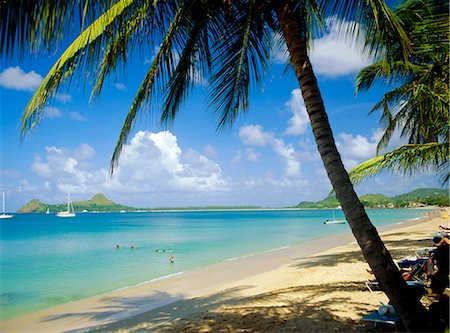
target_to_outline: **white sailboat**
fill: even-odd
[[[71,217],[75,217],[76,215],[74,211],[73,205],[70,199],[70,195],[68,192],[67,209],[66,211],[59,212],[55,215],[58,217],[68,218]]]
[[[48,207],[45,213],[46,214],[50,214],[49,208]]]
[[[2,214],[0,214],[0,218],[2,219],[11,218],[14,216],[11,214],[6,214],[5,211],[5,194],[6,193],[2,192]]]
[[[324,224],[344,224],[348,222],[344,219],[339,219],[338,221],[335,217],[335,211],[333,211],[333,218],[332,220],[326,219],[328,220],[324,221]]]

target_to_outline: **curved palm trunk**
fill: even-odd
[[[426,331],[427,311],[418,300],[414,300],[390,255],[368,217],[354,190],[347,172],[344,167],[335,143],[316,78],[307,54],[306,43],[298,37],[302,36],[298,21],[288,4],[277,9],[277,15],[290,55],[291,62],[294,68],[302,93],[310,120],[316,143],[329,178],[348,222],[366,260],[394,306],[408,331]]]

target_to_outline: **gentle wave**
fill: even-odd
[[[237,260],[253,256],[259,254],[269,253],[274,252],[285,249],[289,248],[291,246],[284,246],[282,247],[281,247],[265,251],[258,253],[252,253],[247,255],[235,257],[229,258],[222,261],[227,262],[228,262]]]
[[[181,271],[181,272],[174,273],[167,275],[159,277],[149,280],[141,282],[136,284],[123,287],[116,289],[113,290],[113,292],[121,291],[124,290],[135,287],[144,285],[158,281],[164,280],[170,278],[181,275],[185,273],[185,271]]]

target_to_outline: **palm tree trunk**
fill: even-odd
[[[307,54],[306,43],[301,38],[302,34],[298,20],[289,4],[280,6],[277,10],[277,15],[290,56],[303,96],[318,149],[328,175],[347,220],[367,262],[373,271],[376,277],[399,314],[402,321],[408,331],[426,331],[427,323],[427,311],[417,299],[413,299],[412,293],[408,292],[406,283],[395,265],[388,250],[387,250],[367,215],[353,188],[347,172],[344,167],[339,153],[336,147],[332,132],[316,78]]]

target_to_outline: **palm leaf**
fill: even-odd
[[[165,78],[171,76],[174,66],[174,46],[178,38],[177,34],[182,25],[181,23],[187,18],[192,5],[194,4],[195,0],[190,1],[185,1],[184,5],[179,7],[170,25],[158,51],[153,61],[149,70],[143,80],[133,102],[124,122],[110,162],[110,174],[111,176],[118,164],[119,159],[123,146],[126,142],[135,121],[138,113],[155,92],[157,90],[161,91],[165,85]]]
[[[363,180],[387,172],[393,172],[412,175],[426,170],[444,172],[449,172],[448,168],[449,154],[449,148],[447,144],[441,144],[434,142],[423,144],[408,144],[400,147],[391,152],[377,156],[360,164],[349,172],[352,183],[358,184]],[[443,174],[443,179],[448,179],[448,175]]]
[[[29,130],[34,128],[41,120],[44,107],[48,99],[54,96],[62,82],[71,77],[80,64],[82,60],[88,65],[97,59],[108,28],[113,30],[115,21],[121,18],[121,15],[134,4],[132,0],[120,0],[105,13],[99,17],[96,21],[80,34],[61,56],[49,72],[29,102],[21,118],[22,128],[21,132],[23,137]]]

